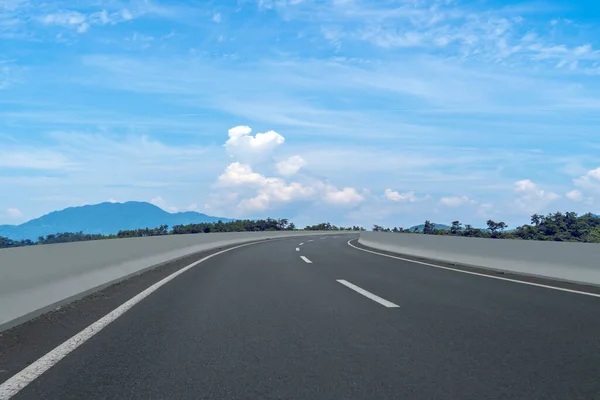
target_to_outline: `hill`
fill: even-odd
[[[435,224],[434,222],[434,229],[447,230],[451,229],[450,228],[450,226],[442,224]],[[413,226],[409,228],[410,231],[414,231],[415,229],[416,228],[418,232],[423,232],[424,227],[425,225],[424,224],[420,224],[420,225]]]
[[[152,204],[144,202],[128,202],[124,203],[104,203],[79,207],[73,207],[53,212],[19,225],[0,225],[0,235],[15,240],[22,240],[26,239],[35,240],[40,236],[64,232],[82,232],[90,234],[101,234],[106,235],[115,234],[122,230],[130,230],[148,227],[152,228],[164,225],[172,226],[221,221],[225,222],[232,221],[231,219],[215,217],[195,212],[169,213]]]

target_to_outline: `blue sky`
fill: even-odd
[[[2,0],[0,10],[0,223],[17,224],[56,209],[106,201],[148,200],[169,211],[193,210],[226,217],[288,217],[300,224],[328,221],[339,224],[409,226],[429,219],[442,223],[456,219],[479,226],[489,218],[506,221],[511,227],[528,221],[529,214],[558,211],[599,212],[600,188],[600,4],[594,1],[354,0],[127,1],[123,0],[66,1]]]

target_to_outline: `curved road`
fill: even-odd
[[[348,246],[348,236],[322,237],[275,240],[238,248],[215,256],[174,278],[122,315],[12,397],[16,399],[409,399],[600,399],[600,298],[439,269],[364,252]]]

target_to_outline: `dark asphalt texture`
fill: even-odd
[[[107,287],[96,292],[46,313],[13,328],[0,332],[0,384],[62,343],[78,333],[145,289],[182,268],[204,257],[237,245],[231,245],[193,254],[149,270]]]
[[[262,243],[237,249],[210,259],[166,284],[88,341],[15,396],[14,399],[466,399],[600,399],[600,298],[592,297],[443,270],[362,252],[348,246],[345,237],[308,241],[304,237]],[[400,306],[388,309],[338,283],[336,279],[346,280]],[[299,255],[307,256],[314,264],[306,264]],[[306,242],[299,253],[294,250],[301,241]]]

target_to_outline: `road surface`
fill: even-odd
[[[237,248],[212,257],[172,279],[125,312],[15,394],[12,399],[458,399],[600,399],[600,298],[435,268],[361,251],[348,245],[348,236],[322,238],[318,236],[270,241]],[[24,334],[22,349],[43,339],[47,333]],[[24,361],[13,353],[14,363]],[[49,330],[62,329],[54,324]]]

